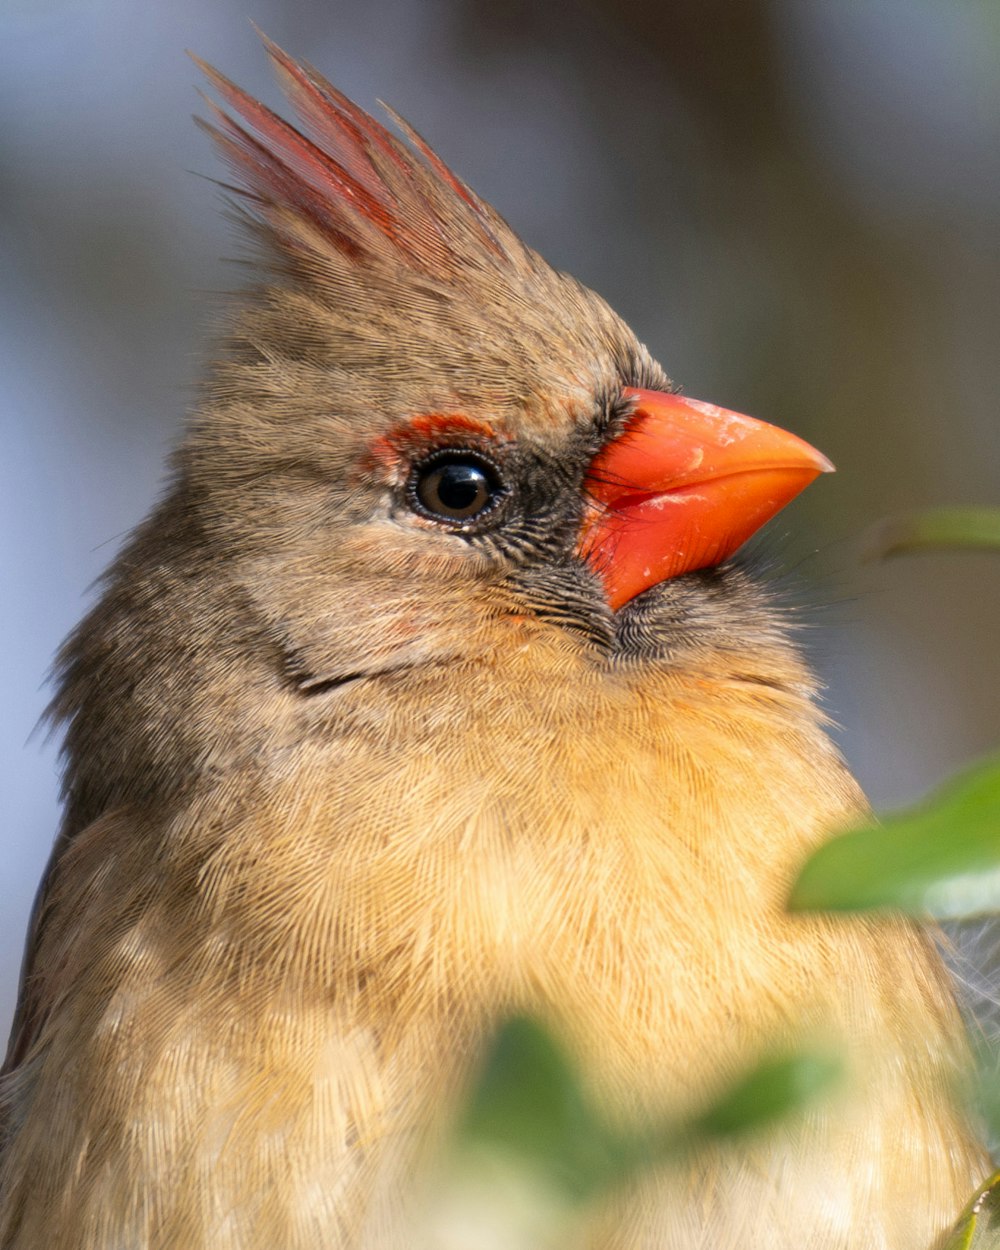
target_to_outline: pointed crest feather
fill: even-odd
[[[480,411],[553,431],[569,411],[591,412],[596,396],[613,391],[619,377],[642,378],[655,390],[657,372],[629,330],[597,295],[551,267],[516,235],[498,213],[451,171],[416,131],[387,109],[394,132],[356,105],[306,63],[295,60],[262,36],[272,64],[299,121],[294,126],[196,57],[222,106],[209,102],[211,121],[203,122],[236,175],[245,220],[264,247],[256,256],[262,276],[234,320],[228,357],[213,380],[220,403],[210,411],[214,422],[225,412],[244,423],[247,410],[233,398],[242,394],[258,416],[261,387],[275,397],[274,418],[281,421],[281,445],[287,448],[291,425],[281,417],[290,404],[299,414],[310,394],[326,396],[335,379],[341,413],[353,406],[352,428],[361,428],[370,414]]]
[[[453,270],[470,247],[499,259],[510,259],[511,232],[494,212],[452,172],[421,137],[391,110],[386,110],[407,142],[403,142],[306,63],[297,61],[261,35],[280,82],[303,126],[304,134],[192,53],[194,60],[233,115],[208,100],[215,124],[202,121],[242,183],[241,194],[286,245],[301,245],[301,233],[293,227],[304,222],[351,260],[386,254],[387,245],[404,264],[434,275]]]

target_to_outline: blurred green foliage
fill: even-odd
[[[944,785],[924,803],[839,835],[819,848],[802,869],[788,900],[792,910],[851,911],[892,908],[920,918],[967,919],[1000,910],[1000,760],[994,758]]]
[[[572,1060],[544,1027],[528,1017],[513,1017],[498,1030],[465,1109],[458,1135],[464,1146],[484,1147],[519,1159],[577,1198],[590,1198],[635,1175],[640,1170],[711,1143],[760,1130],[797,1112],[834,1084],[840,1074],[840,1064],[831,1056],[813,1054],[769,1055],[759,1060],[698,1113],[627,1134],[614,1130],[587,1100]]]
[[[498,1030],[466,1107],[459,1130],[459,1138],[465,1144],[484,1146],[515,1158],[540,1172],[548,1183],[565,1190],[569,1198],[588,1198],[614,1172],[617,1142],[588,1102],[572,1063],[553,1037],[539,1024],[530,1018],[514,1017]]]
[[[879,559],[900,554],[941,549],[1000,549],[1000,508],[943,507],[909,513],[885,519],[870,530],[865,543],[865,555],[870,559]]]
[[[941,1250],[995,1250],[1000,1241],[1000,1173],[989,1179],[976,1193],[959,1219],[952,1234]]]
[[[432,1244],[445,1250],[487,1245],[498,1250],[546,1250],[576,1245],[575,1225],[586,1207],[651,1167],[681,1159],[709,1145],[732,1141],[791,1118],[837,1082],[842,1067],[833,1057],[814,1054],[771,1055],[763,1057],[695,1114],[649,1125],[629,1133],[614,1128],[587,1097],[575,1064],[550,1032],[532,1018],[514,1017],[503,1024],[491,1043],[452,1140],[446,1180],[436,1198]]]

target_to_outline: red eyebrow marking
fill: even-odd
[[[460,413],[456,414],[433,413],[415,416],[399,428],[399,434],[405,437],[417,436],[424,438],[436,437],[441,434],[470,433],[478,437],[495,438],[497,434],[491,425]]]
[[[497,431],[489,424],[460,413],[432,413],[416,415],[398,424],[386,434],[374,439],[369,449],[372,460],[386,469],[393,467],[401,460],[425,454],[438,446],[460,443],[471,438],[478,443],[498,440]]]

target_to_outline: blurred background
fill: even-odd
[[[913,800],[962,762],[1000,744],[1000,563],[986,555],[919,556],[875,566],[859,563],[860,536],[881,516],[937,503],[1000,503],[1000,0],[584,0],[571,4],[452,0],[0,0],[0,493],[4,632],[0,732],[0,1033],[7,1030],[29,905],[58,823],[57,744],[33,730],[50,694],[44,678],[57,645],[92,599],[91,584],[160,489],[163,461],[193,396],[216,294],[240,283],[239,270],[219,259],[239,253],[208,177],[226,176],[187,115],[199,107],[188,46],[273,106],[280,104],[248,17],[368,107],[385,97],[549,260],[603,293],[690,394],[785,425],[816,443],[839,467],[776,521],[766,543],[797,584],[810,648],[847,756],[877,806]]]

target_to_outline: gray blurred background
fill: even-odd
[[[780,423],[816,442],[839,466],[776,522],[768,544],[798,581],[810,624],[808,640],[849,760],[878,806],[910,801],[964,760],[1000,744],[997,649],[1000,562],[987,556],[916,557],[873,568],[858,565],[858,536],[884,514],[937,503],[1000,503],[1000,348],[1000,2],[989,0],[594,0],[573,4],[467,0],[0,0],[0,389],[4,650],[0,760],[0,1033],[10,1014],[27,910],[58,821],[56,745],[32,730],[50,695],[44,679],[56,646],[90,600],[89,586],[157,495],[164,458],[192,397],[215,293],[239,284],[240,272],[219,259],[239,252],[220,214],[218,189],[190,172],[225,176],[187,115],[199,107],[188,46],[274,106],[279,100],[248,17],[367,106],[385,97],[546,257],[602,292],[691,394]]]

